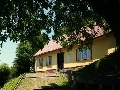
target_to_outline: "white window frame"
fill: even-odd
[[[46,66],[51,66],[52,64],[52,56],[48,56],[46,60]]]
[[[81,50],[77,49],[77,51],[76,56],[78,57],[76,57],[77,61],[84,60],[91,60],[91,50],[88,48],[84,48]]]

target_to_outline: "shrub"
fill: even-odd
[[[11,81],[7,82],[1,90],[14,90],[14,89],[16,85],[20,79],[21,77],[22,79],[22,75],[20,75],[20,76],[10,80]]]
[[[7,64],[4,63],[0,65],[0,85],[2,88],[4,84],[9,80],[10,70],[10,69]]]
[[[79,71],[93,73],[105,75],[115,75],[120,73],[120,50],[118,50],[106,56],[98,61],[95,62],[90,64],[91,65],[88,65],[79,70]]]

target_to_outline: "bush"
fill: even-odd
[[[9,80],[10,70],[10,69],[7,64],[3,63],[5,64],[1,64],[0,67],[0,87],[4,87],[2,86]]]
[[[18,82],[22,77],[22,75],[20,75],[20,76],[10,80],[11,81],[7,82],[1,90],[14,90],[15,87]]]
[[[98,61],[95,62],[90,64],[91,65],[88,65],[78,71],[80,71],[85,72],[98,74],[107,75],[113,75],[120,74],[120,50],[118,50],[114,52],[109,55],[106,56]]]

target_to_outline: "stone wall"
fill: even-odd
[[[71,84],[75,86],[76,90],[120,90],[120,80],[119,76],[107,76],[92,74],[84,72],[80,72],[72,71],[68,70],[70,71],[66,71],[65,74],[65,75],[68,79]]]

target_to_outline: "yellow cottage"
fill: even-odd
[[[95,38],[91,49],[92,50],[86,49],[81,50],[83,51],[79,51],[77,46],[73,47],[73,49],[72,50],[68,52],[63,48],[62,47],[59,43],[57,43],[53,40],[52,40],[47,44],[46,44],[42,50],[40,50],[34,55],[35,59],[35,72],[42,72],[52,70],[63,69],[72,68],[81,67],[89,64],[104,57],[104,56],[109,54],[113,52],[115,50],[116,44],[115,39],[112,33],[111,32],[107,35],[109,36],[103,36],[103,34],[101,34]]]

